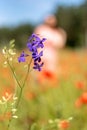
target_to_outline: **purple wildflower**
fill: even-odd
[[[41,67],[42,67],[44,63],[43,62],[40,64],[39,64],[35,62],[34,65],[33,69],[40,71],[41,71]]]
[[[27,45],[28,49],[32,52],[37,52],[38,47],[39,48],[43,48],[44,47],[43,42],[47,39],[43,38],[42,41],[36,34],[32,34],[28,41]]]
[[[42,67],[44,63],[42,62],[41,64],[41,58],[43,55],[43,51],[42,51],[39,53],[38,54],[38,49],[41,48],[45,47],[44,46],[43,42],[46,40],[45,38],[41,39],[37,36],[39,35],[33,34],[29,37],[27,45],[27,47],[32,54],[32,59],[34,60],[34,64],[33,68],[39,70],[37,71],[41,71],[41,67]],[[21,62],[25,62],[26,58],[28,55],[24,53],[24,50],[20,56],[19,58],[18,56],[18,61]]]
[[[24,58],[30,55],[24,53],[26,52],[23,51],[20,56],[19,58],[18,56],[18,61],[21,62],[25,62],[26,59]]]
[[[47,39],[45,38],[43,38],[39,43],[37,46],[37,48],[41,48],[39,47],[43,48],[44,46],[43,42]]]
[[[43,56],[43,51],[41,51],[38,55],[38,52],[34,53],[32,53],[32,58],[33,58],[36,63],[36,61],[40,62],[41,60],[41,56]]]

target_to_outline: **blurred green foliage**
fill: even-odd
[[[24,25],[21,25],[17,27],[12,28],[8,28],[6,27],[0,28],[0,46],[3,47],[4,43],[6,46],[6,42],[8,45],[8,43],[11,39],[15,39],[16,41],[16,46],[18,49],[22,49],[25,45],[25,43],[26,43],[29,36],[30,35],[32,34],[34,26],[33,28],[33,25],[27,24]]]
[[[66,30],[68,38],[67,43],[67,45],[72,47],[81,46],[87,46],[87,37],[86,39],[87,35],[87,0],[81,5],[79,6],[68,6],[70,7],[62,6],[58,7],[56,11],[55,10],[55,14],[56,16],[58,21],[58,25],[62,27]]]

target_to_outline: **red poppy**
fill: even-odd
[[[76,84],[76,87],[79,89],[84,89],[85,87],[85,86],[84,82],[80,81],[79,80]]]
[[[61,122],[60,120],[59,126],[60,128],[67,129],[69,126],[69,121],[67,120],[62,120]]]
[[[81,97],[82,102],[85,104],[87,104],[87,92],[84,92]]]
[[[47,81],[51,83],[56,83],[57,82],[57,78],[56,74],[50,71],[45,70],[41,72],[38,78],[38,80],[41,84],[42,83],[45,81]]]

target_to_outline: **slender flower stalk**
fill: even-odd
[[[13,65],[12,67],[7,57],[7,62],[11,70],[15,80],[16,80],[17,83],[21,90],[21,85],[19,81],[13,68]]]
[[[29,57],[31,56],[29,63],[28,64],[27,72],[26,72],[24,80],[22,84],[21,83],[17,77],[16,73],[14,68],[10,62],[12,61],[12,56],[15,54],[13,50],[11,49],[15,46],[12,44],[14,41],[11,41],[10,45],[11,47],[12,48],[7,50],[6,46],[3,50],[3,53],[6,59],[5,64],[7,64],[10,68],[10,69],[12,72],[14,78],[17,84],[20,89],[19,96],[18,94],[18,99],[15,105],[15,108],[12,108],[12,112],[15,113],[18,108],[19,105],[21,100],[23,90],[25,86],[30,70],[32,61],[34,62],[32,63],[34,63],[32,68],[36,70],[41,71],[42,69],[42,67],[44,64],[42,61],[41,57],[43,56],[43,50],[42,50],[44,46],[43,42],[46,40],[45,38],[41,39],[37,36],[39,35],[33,34],[29,37],[27,44],[27,47],[30,53],[28,54],[23,51],[22,52],[18,58],[18,62],[20,63],[22,62],[26,62],[26,59],[29,55]],[[17,118],[16,114],[15,116],[14,114],[9,120],[8,126],[7,129],[8,130],[10,129],[11,122],[13,118]],[[38,51],[41,50],[40,52]],[[30,54],[31,52],[31,55]]]
[[[18,79],[17,78],[15,71],[14,71],[12,66],[10,64],[8,59],[8,62],[7,62],[12,72],[15,79],[17,83],[20,88],[20,92],[18,96],[17,105],[16,103],[16,108],[17,110],[21,99],[21,98],[23,90],[23,89],[25,86],[25,84],[27,80],[29,74],[30,68],[31,62],[32,64],[32,59],[31,59],[28,65],[27,73],[26,73],[24,81],[22,85],[20,83]],[[14,117],[15,117],[17,116],[12,116],[12,118],[9,119],[8,127],[7,130],[9,130],[11,123],[11,122],[13,118]]]
[[[21,87],[20,93],[19,94],[18,101],[16,107],[17,108],[18,108],[22,94],[24,88],[29,74],[30,68],[31,62],[32,64],[32,59],[31,59],[28,65],[28,67],[26,75],[22,86]]]

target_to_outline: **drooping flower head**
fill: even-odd
[[[29,38],[27,43],[27,47],[28,49],[31,53],[32,58],[34,62],[33,70],[34,69],[35,69],[39,71],[41,71],[41,67],[42,67],[44,63],[41,61],[41,57],[43,56],[43,51],[42,49],[39,53],[38,49],[41,48],[41,50],[44,46],[44,44],[43,44],[46,39],[47,38],[40,39],[40,37],[38,35],[34,34],[32,34]],[[18,61],[21,62],[25,62],[26,61],[26,57],[30,55],[27,54],[23,51],[20,56],[19,58],[18,56]]]

